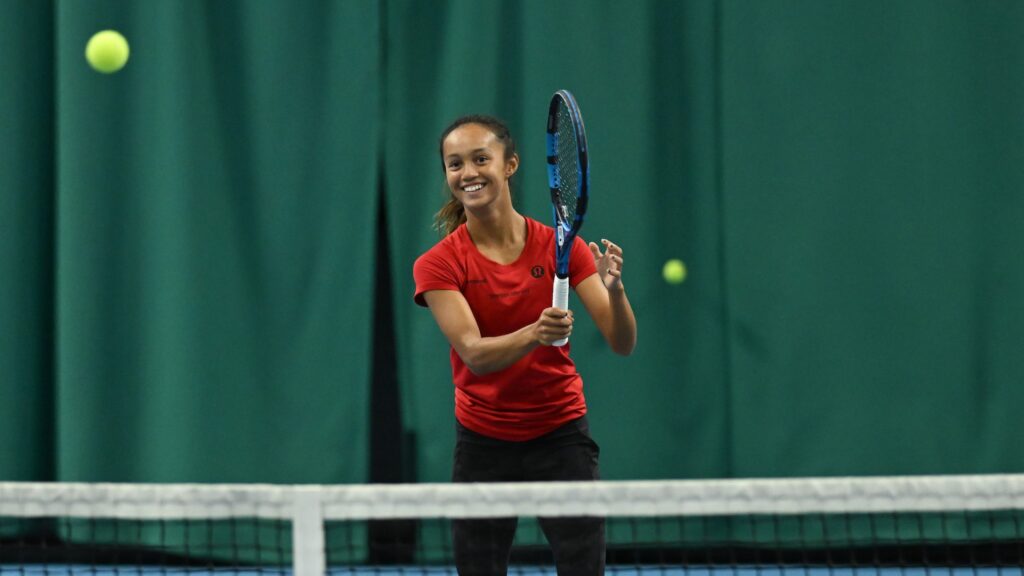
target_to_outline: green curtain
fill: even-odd
[[[724,2],[722,20],[722,130],[725,275],[729,306],[734,463],[736,475],[999,472],[1024,470],[1024,452],[1016,442],[1018,408],[1024,400],[1022,346],[1024,342],[1024,259],[1019,258],[1024,217],[1024,78],[1018,73],[1024,63],[1024,4],[1013,2],[779,2],[764,3]]]
[[[415,465],[407,479],[434,482],[449,478],[454,422],[448,346],[428,311],[412,304],[412,262],[439,239],[430,222],[446,196],[437,150],[439,133],[459,114],[492,113],[510,122],[523,160],[513,196],[521,212],[545,222],[549,219],[541,130],[550,93],[570,88],[581,104],[591,145],[593,198],[583,237],[613,239],[626,249],[625,279],[640,327],[638,350],[627,359],[613,355],[584,316],[572,338],[607,479],[1021,471],[1024,453],[1013,441],[1024,363],[1024,265],[1021,258],[1024,176],[1024,4],[949,0],[861,1],[353,0],[283,2],[276,0],[8,0],[0,20],[0,107],[0,479],[180,481],[366,482],[372,412],[374,330],[391,331],[404,423]],[[120,29],[132,45],[132,59],[123,71],[107,77],[89,70],[82,55],[88,36],[104,27]],[[375,312],[377,266],[390,265],[393,326]],[[690,274],[682,285],[665,284],[660,268],[669,257],[685,260]],[[376,225],[382,199],[390,254],[378,263]]]
[[[0,479],[15,480],[52,479],[54,471],[53,462],[54,431],[52,426],[53,398],[52,392],[54,335],[53,301],[54,295],[54,142],[53,7],[48,3],[25,0],[3,4],[5,14],[0,17],[0,35],[7,49],[0,49],[0,146]]]
[[[583,236],[615,238],[626,250],[626,281],[641,327],[637,351],[628,359],[614,357],[585,320],[573,336],[573,351],[583,375],[595,434],[604,447],[603,471],[608,478],[985,472],[1021,470],[1024,454],[1012,441],[1022,363],[1015,351],[1024,341],[1019,257],[1024,126],[1020,78],[1022,8],[1018,3],[921,2],[531,2],[389,2],[388,178],[400,355],[408,421],[419,437],[420,478],[439,481],[448,475],[452,437],[451,390],[445,344],[428,312],[410,306],[412,260],[436,241],[428,223],[442,199],[436,136],[454,116],[477,110],[504,116],[519,136],[523,160],[516,200],[525,214],[547,220],[541,127],[547,97],[559,87],[575,91],[588,125],[594,196]],[[683,286],[671,287],[660,279],[660,265],[671,256],[684,259],[691,273]]]
[[[4,69],[25,74],[33,62],[44,73],[16,91],[5,81],[4,98],[15,98],[19,132],[3,132],[4,148],[24,149],[19,169],[4,173],[3,203],[19,208],[17,243],[4,246],[4,305],[19,310],[18,323],[4,330],[4,356],[13,356],[15,371],[4,369],[4,409],[18,416],[5,424],[4,447],[16,437],[14,461],[3,475],[45,478],[45,467],[33,461],[52,461],[59,480],[352,482],[366,479],[367,406],[374,255],[380,103],[379,10],[376,2],[162,2],[58,1],[53,11],[29,2],[23,11],[40,13],[38,29],[20,32],[21,53],[40,43],[38,60],[21,63],[5,54]],[[123,71],[107,77],[88,69],[81,54],[89,35],[102,28],[120,29],[132,44],[132,59]],[[5,28],[25,25],[5,15]]]

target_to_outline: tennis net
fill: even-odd
[[[1020,574],[1024,556],[1024,475],[949,476],[473,484],[353,485],[325,486],[0,483],[0,576],[19,574],[223,573],[246,574],[454,574],[450,523],[454,519],[519,518],[508,572],[515,574],[555,574],[554,561],[539,518],[604,518],[608,574],[776,575]]]

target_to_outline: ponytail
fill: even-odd
[[[466,222],[466,217],[463,205],[454,196],[449,193],[447,201],[434,216],[434,227],[442,236],[446,236],[452,233],[462,224]]]

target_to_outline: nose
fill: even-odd
[[[463,179],[469,179],[478,175],[478,171],[473,163],[466,163],[463,169]]]

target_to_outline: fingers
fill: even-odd
[[[588,245],[592,253],[599,272],[607,288],[611,288],[621,286],[622,269],[624,264],[623,251],[621,247],[614,243],[606,239],[601,239],[601,243],[605,249],[603,255],[600,247],[595,242],[590,242]]]
[[[609,271],[615,269],[620,270],[624,262],[622,248],[606,239],[601,239],[606,248],[605,258],[613,265],[609,266]]]
[[[568,337],[571,333],[574,320],[573,313],[569,310],[552,307],[546,309],[542,312],[537,324],[537,337],[541,344],[546,345],[550,345],[554,342]]]
[[[556,307],[552,307],[544,310],[541,315],[541,323],[545,325],[556,326],[566,326],[571,327],[574,320],[573,314],[571,310],[561,309]]]
[[[602,239],[602,243],[606,246],[607,253],[617,256],[621,257],[623,254],[622,248],[617,245],[606,239]]]

